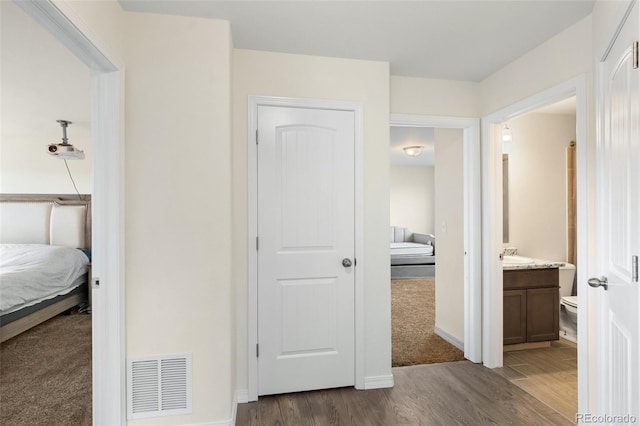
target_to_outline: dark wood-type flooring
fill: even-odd
[[[480,365],[465,361],[446,363],[392,368],[396,384],[393,388],[362,391],[346,388],[261,397],[258,402],[238,405],[236,425],[274,425],[291,426],[314,425],[321,426],[336,425],[379,426],[414,425],[566,425],[573,424],[562,415],[495,372]]]
[[[551,343],[552,347],[509,352],[504,352],[503,363],[504,367],[494,370],[524,390],[562,414],[571,421],[575,421],[576,413],[578,409],[577,396],[577,349],[575,344],[562,339]]]

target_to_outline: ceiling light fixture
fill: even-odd
[[[422,154],[423,148],[423,146],[418,145],[416,146],[408,146],[403,148],[405,154],[412,157],[416,157]]]
[[[83,151],[76,149],[73,145],[68,143],[68,140],[66,130],[69,124],[73,124],[69,121],[65,120],[57,120],[60,125],[62,129],[63,136],[62,137],[62,143],[58,144],[48,144],[48,153],[54,156],[59,159],[64,160],[80,160],[85,158]]]
[[[503,142],[511,142],[512,140],[512,133],[507,124],[505,124],[503,129],[501,133]]]

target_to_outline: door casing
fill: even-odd
[[[247,237],[248,257],[248,334],[247,338],[248,374],[248,401],[256,401],[258,397],[258,357],[255,349],[258,341],[258,302],[257,298],[258,292],[257,285],[258,279],[256,242],[258,217],[257,198],[258,193],[257,170],[258,159],[256,141],[258,106],[281,106],[299,108],[309,108],[353,111],[355,120],[355,150],[354,167],[355,177],[354,181],[355,197],[355,257],[358,263],[355,272],[355,389],[365,389],[365,378],[364,335],[365,331],[364,298],[364,268],[366,260],[364,256],[364,169],[363,110],[362,103],[358,102],[290,98],[261,96],[249,96],[248,105],[248,229]]]
[[[469,118],[398,114],[391,114],[390,126],[403,127],[429,127],[459,129],[463,131],[463,164],[464,244],[465,257],[464,268],[464,357],[475,363],[482,363],[482,319],[481,244],[481,206],[480,202],[481,194],[480,150],[480,120],[476,118]]]
[[[91,95],[93,157],[92,232],[92,263],[93,267],[92,302],[92,380],[93,425],[126,424],[125,314],[124,199],[124,64],[120,59],[108,53],[110,48],[92,36],[97,33],[77,15],[71,1],[55,0],[28,0],[15,3],[47,30],[85,64],[91,71]],[[95,285],[96,279],[102,283],[99,287]]]
[[[483,288],[483,364],[490,368],[502,367],[503,361],[503,293],[502,267],[499,257],[502,247],[502,143],[499,137],[502,123],[508,120],[532,111],[541,107],[576,95],[577,225],[577,282],[580,287],[586,286],[587,277],[588,243],[587,161],[588,143],[587,139],[586,76],[580,75],[507,107],[483,118],[482,123],[483,156],[482,160],[483,168],[482,222],[483,242],[482,252]],[[585,413],[589,412],[588,332],[589,326],[587,314],[588,291],[578,291],[578,412]]]

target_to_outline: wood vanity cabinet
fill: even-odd
[[[557,268],[535,269],[503,270],[503,345],[511,344],[557,340],[559,339],[559,272]]]

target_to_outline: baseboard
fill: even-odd
[[[236,390],[234,394],[234,398],[232,402],[232,414],[230,419],[218,421],[202,423],[192,424],[188,426],[235,426],[236,422],[237,409],[237,405],[240,403],[248,402],[248,390]]]
[[[245,403],[249,402],[248,395],[248,389],[240,389],[236,390],[236,399],[238,404]]]
[[[394,386],[394,379],[392,374],[381,376],[371,376],[365,377],[364,382],[364,389],[367,390],[385,388],[390,388]]]
[[[464,343],[451,335],[437,326],[435,326],[434,329],[434,333],[464,352]]]

